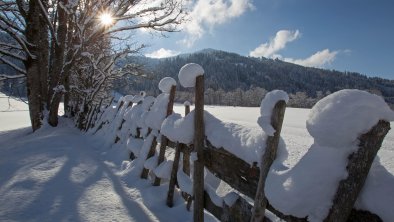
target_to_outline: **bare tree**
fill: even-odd
[[[4,42],[0,41],[0,61],[14,69],[19,75],[10,76],[5,73],[0,73],[0,79],[26,77],[30,115],[33,130],[37,130],[41,126],[45,111],[48,110],[48,123],[53,126],[57,126],[59,104],[64,96],[66,109],[70,110],[69,104],[78,104],[78,97],[84,93],[85,102],[94,100],[107,85],[108,81],[120,75],[124,70],[114,71],[114,64],[116,59],[122,56],[138,52],[144,45],[136,45],[132,48],[126,44],[116,51],[111,50],[111,39],[120,40],[118,33],[141,29],[148,29],[158,33],[162,33],[178,31],[178,26],[185,18],[184,3],[180,0],[47,0],[0,0],[0,34],[11,37],[12,41]],[[103,22],[103,16],[106,16],[107,21]],[[16,61],[22,61],[21,65]]]

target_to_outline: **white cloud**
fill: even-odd
[[[313,67],[322,67],[327,64],[329,64],[334,61],[335,58],[339,51],[330,51],[329,49],[326,49],[319,51],[309,57],[305,59],[300,59],[284,58],[283,60],[287,62],[289,62],[297,64],[304,66]]]
[[[163,49],[165,48],[160,48],[159,50],[155,51],[154,51],[150,53],[145,54],[146,57],[157,58],[163,58],[175,56],[179,54],[179,52],[171,50]]]
[[[197,2],[191,5],[190,21],[184,24],[183,27],[187,34],[187,37],[180,42],[184,44],[189,47],[193,45],[195,41],[202,37],[204,35],[207,28],[212,30],[216,26],[227,22],[232,19],[240,16],[248,10],[255,7],[251,4],[252,0],[197,0]]]
[[[285,48],[287,43],[291,42],[297,39],[301,36],[299,30],[294,31],[286,30],[281,30],[276,33],[275,37],[270,39],[270,41],[262,44],[255,49],[250,51],[249,55],[253,57],[265,57],[274,59],[277,58],[284,61],[310,67],[323,67],[324,65],[332,63],[337,55],[341,51],[331,51],[327,49],[322,50],[315,53],[309,57],[304,59],[287,58],[277,53],[281,50]],[[345,54],[346,52],[351,50],[344,50]]]
[[[277,57],[281,55],[275,54],[279,51],[285,48],[287,43],[291,42],[295,40],[300,37],[301,34],[300,34],[299,30],[294,31],[286,30],[281,30],[277,32],[275,37],[270,39],[270,41],[262,44],[248,54],[253,57],[264,57],[273,58],[273,56]]]

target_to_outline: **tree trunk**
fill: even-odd
[[[64,95],[64,115],[67,117],[71,117],[71,109],[69,104],[70,100],[70,85],[69,76],[67,76],[66,75],[64,84],[65,88],[65,92],[66,91]]]
[[[68,16],[66,12],[62,7],[58,7],[58,19],[57,40],[57,44],[55,44],[54,54],[52,68],[52,73],[50,73],[50,82],[48,96],[49,112],[48,123],[52,126],[57,126],[58,122],[58,110],[59,106],[63,93],[62,88],[56,88],[64,84],[64,77],[66,72],[64,67],[65,51],[66,42],[68,27],[67,29],[67,24]],[[65,5],[67,4],[66,0],[62,0],[59,2]]]
[[[43,28],[40,24],[40,16],[39,18],[40,11],[39,6],[36,1],[32,0],[33,1],[29,1],[29,12],[26,19],[26,40],[31,44],[26,44],[30,52],[34,57],[28,56],[27,60],[24,63],[27,75],[27,91],[28,97],[30,118],[33,131],[34,131],[40,128],[42,124],[43,114],[42,112],[43,108],[42,106],[43,102],[41,83],[41,77],[40,60],[38,59],[40,55],[40,50],[38,46],[40,46],[40,38],[42,34],[42,28]]]
[[[48,28],[46,20],[45,22],[46,19],[41,13],[39,17],[40,25],[40,31],[39,44],[38,50],[39,48],[38,58],[37,58],[39,63],[40,73],[40,83],[41,93],[40,91],[42,105],[41,106],[41,110],[47,109],[46,104],[46,103],[48,99],[48,83],[49,55],[49,51]],[[48,10],[48,0],[41,0],[42,3],[46,11]]]

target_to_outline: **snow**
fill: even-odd
[[[182,170],[178,170],[177,175],[177,181],[181,190],[184,192],[189,193],[187,194],[193,195],[193,185],[190,177],[183,172]]]
[[[157,167],[158,160],[158,156],[155,155],[147,159],[145,163],[144,162],[144,167],[147,169],[151,170],[155,169],[156,165]]]
[[[0,131],[7,131],[16,129],[24,127],[29,127],[31,126],[30,121],[29,112],[27,104],[26,104],[19,99],[18,100],[10,98],[10,99],[5,95],[1,93],[0,94]],[[2,133],[4,132],[0,132],[0,134]]]
[[[144,140],[139,138],[130,137],[127,141],[127,149],[132,152],[133,152],[134,155],[138,157],[139,152],[141,149],[144,143]]]
[[[311,221],[318,221],[322,219],[327,215],[332,203],[332,199],[336,191],[339,181],[346,178],[347,175],[345,171],[347,162],[347,154],[350,154],[344,150],[339,150],[328,147],[321,147],[313,144],[306,154],[294,167],[287,171],[272,169],[267,178],[265,192],[269,200],[271,205],[285,213],[300,217],[308,216]]]
[[[146,162],[142,161],[147,154],[154,135],[159,135],[156,129],[143,140],[134,140],[130,136],[125,144],[114,144],[108,147],[104,141],[109,138],[104,134],[83,134],[74,128],[73,122],[60,118],[59,127],[53,128],[46,125],[32,135],[31,129],[20,129],[19,127],[29,126],[28,111],[0,112],[0,203],[0,221],[110,221],[168,221],[192,221],[192,213],[186,210],[184,201],[177,190],[173,209],[165,206],[168,184],[156,187],[151,186],[151,181],[139,179],[140,171]],[[282,160],[276,160],[268,176],[266,191],[269,201],[274,207],[281,206],[279,210],[302,216],[309,215],[309,220],[318,221],[324,217],[331,203],[330,199],[335,191],[338,181],[346,177],[346,156],[355,148],[345,149],[320,142],[309,135],[305,123],[311,110],[287,108],[282,133],[289,154],[282,167]],[[223,145],[241,154],[240,146],[253,152],[258,137],[264,134],[256,120],[261,114],[259,108],[205,106],[209,114],[205,114],[208,128],[216,133],[211,140],[218,140],[223,135],[222,141],[216,141],[219,146]],[[390,207],[394,201],[394,171],[394,131],[389,131],[371,169],[364,188],[356,203],[356,208],[370,210],[376,213],[385,221],[391,221],[394,215]],[[209,185],[218,197],[231,205],[238,196],[220,182],[220,185],[206,176]],[[183,191],[192,193],[192,184],[190,178],[179,169],[177,176],[179,185]],[[133,108],[141,111],[133,117],[138,119],[147,114],[145,107],[150,107],[144,102],[124,111],[124,118],[131,117]],[[131,162],[127,160],[128,153],[133,147],[138,147],[138,158]],[[115,117],[114,109],[109,109],[104,119],[111,120]],[[184,113],[184,105],[175,105],[175,112]],[[210,214],[205,213],[205,221],[217,221]],[[372,112],[384,114],[384,106],[374,104],[381,109]],[[0,99],[0,107],[8,107],[5,99]],[[249,161],[254,161],[248,154],[242,154]],[[174,115],[174,123],[183,117]],[[169,166],[163,168],[163,173],[168,172]],[[195,160],[197,157],[194,152],[190,159]],[[344,141],[351,146],[355,144],[350,141]],[[166,161],[162,166],[173,164]],[[20,108],[14,110],[24,110],[22,103]],[[227,144],[238,140],[237,144]]]
[[[260,160],[265,148],[265,141],[267,137],[263,131],[252,128],[245,127],[234,123],[227,123],[223,122],[216,118],[212,115],[207,112],[204,113],[205,129],[205,133],[209,142],[215,147],[219,148],[221,147],[239,157],[252,165],[253,162],[260,162]]]
[[[237,200],[238,200],[239,196],[238,194],[234,192],[231,192],[227,194],[223,199],[226,204],[226,205],[230,206],[230,207],[234,205]]]
[[[161,133],[166,136],[169,140],[176,142],[179,142],[185,144],[190,144],[193,142],[194,136],[194,112],[189,114],[185,117],[183,119],[181,115],[176,113],[172,114],[165,119],[162,124],[161,129]]]
[[[126,103],[133,102],[135,96],[131,95],[127,95],[123,97],[123,99],[125,102]]]
[[[166,116],[167,112],[167,108],[169,101],[169,94],[165,93],[161,93],[155,100],[153,104],[148,112],[146,117],[145,120],[145,124],[152,129],[160,130],[162,123]]]
[[[156,176],[163,179],[170,179],[171,173],[173,162],[172,160],[165,160],[158,166],[153,171]]]
[[[239,157],[252,165],[253,162],[260,162],[263,151],[264,153],[267,136],[262,130],[251,127],[247,127],[233,123],[224,123],[205,110],[204,116],[205,128],[205,133],[209,142],[215,147],[219,148],[221,147]],[[161,133],[167,137],[172,141],[188,144],[192,144],[194,137],[194,110],[186,116],[182,117],[178,114],[173,114],[166,118],[162,125]],[[279,146],[278,157],[279,155],[283,161],[288,156],[282,140]]]
[[[357,138],[362,134],[368,132],[380,119],[389,120],[394,120],[394,114],[381,97],[359,90],[341,90],[322,99],[312,108],[307,123],[307,128],[315,142],[296,165],[287,171],[273,168],[267,179],[265,191],[270,202],[275,208],[280,209],[283,213],[303,217],[308,216],[309,221],[321,221],[327,216],[332,205],[332,201],[340,181],[348,177],[346,168],[349,155],[358,149],[358,143]],[[356,207],[364,209],[379,203],[381,208],[373,210],[385,221],[394,216],[392,212],[385,207],[394,202],[394,197],[381,197],[378,201],[375,197],[382,193],[370,181],[373,177],[379,186],[393,178],[387,173],[375,174],[375,169],[380,167],[379,162],[375,161],[363,190],[360,195]],[[394,188],[386,188],[388,192],[394,193]]]
[[[289,99],[288,94],[285,92],[281,90],[274,90],[266,94],[261,103],[260,110],[260,112],[261,116],[257,119],[258,123],[262,128],[267,135],[270,136],[274,136],[275,130],[272,126],[271,123],[271,119],[272,111],[277,103],[282,100],[286,102],[287,103]]]
[[[180,69],[178,76],[179,81],[182,86],[186,88],[191,87],[195,87],[196,82],[196,78],[201,75],[204,75],[204,71],[202,67],[200,65],[193,63],[189,63],[185,65]]]
[[[314,138],[316,143],[323,146],[342,147],[343,149],[347,145],[354,144],[357,140],[358,136],[369,131],[380,120],[394,121],[394,113],[381,97],[367,92],[353,89],[351,90],[347,89],[336,92],[320,100],[311,110],[307,124],[307,128],[309,132]]]
[[[196,152],[191,152],[190,156],[190,160],[193,162],[199,159],[198,158],[198,157]]]
[[[16,140],[1,137],[0,162],[0,174],[2,179],[0,185],[0,221],[81,221],[111,220],[115,218],[125,221],[135,221],[139,219],[148,218],[143,212],[139,203],[129,198],[125,198],[126,192],[118,189],[122,186],[120,182],[102,161],[98,153],[94,152],[94,148],[78,130],[73,128],[73,123],[68,121],[67,125],[56,128],[48,127],[40,130],[33,134],[23,134],[23,138]],[[134,206],[137,209],[133,215],[129,212]],[[15,131],[7,136],[20,132]]]
[[[143,129],[147,128],[144,121],[147,113],[150,107],[153,103],[155,98],[150,96],[143,98],[142,102],[135,105],[129,110],[125,113],[125,121],[126,119],[125,125],[127,125],[130,130],[130,134],[134,135],[135,137],[137,134],[137,130],[138,128]]]
[[[160,81],[158,86],[160,90],[164,93],[170,93],[172,86],[176,86],[177,84],[175,80],[176,79],[174,79],[170,77],[166,77],[162,79],[160,80],[162,81]]]

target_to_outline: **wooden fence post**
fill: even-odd
[[[266,148],[261,161],[260,168],[259,182],[258,183],[251,220],[253,222],[263,221],[264,218],[267,201],[264,190],[265,182],[271,166],[276,157],[277,150],[278,146],[286,107],[286,102],[283,100],[279,100],[276,104],[272,112],[271,119],[271,124],[275,131],[274,136],[269,136],[267,139]]]
[[[146,159],[148,159],[153,156],[154,156],[155,152],[155,150],[157,143],[156,136],[154,136]],[[141,173],[140,177],[144,179],[147,179],[148,178],[149,170],[144,167]],[[151,129],[148,130],[151,132]]]
[[[183,171],[186,175],[190,176],[190,150],[188,146],[185,146],[183,150]],[[185,116],[187,116],[190,112],[190,103],[186,103],[185,101]]]
[[[177,143],[176,145],[174,161],[173,163],[169,185],[169,189],[167,195],[167,206],[172,207],[173,205],[173,197],[175,189],[175,185],[177,181],[177,174],[179,165],[180,153],[183,152],[183,171],[188,175],[190,175],[190,152],[185,144]],[[191,200],[190,195],[182,192],[182,196],[188,201],[188,204]],[[190,113],[190,105],[186,104],[185,105],[185,116]],[[189,153],[186,156],[187,160],[185,160],[185,153]]]
[[[347,221],[356,200],[364,184],[369,172],[371,166],[376,155],[382,144],[384,138],[390,129],[390,123],[381,119],[370,131],[364,134],[359,137],[359,149],[348,157],[349,160],[346,168],[348,173],[348,177],[340,182],[334,198],[333,203],[328,215],[325,219],[324,222],[339,221],[337,222]]]
[[[165,153],[166,148],[168,144],[168,139],[166,136],[162,135],[161,138],[160,148],[157,165],[159,165],[164,161]],[[169,96],[169,102],[167,106],[167,108],[166,117],[167,117],[173,113],[173,108],[175,96],[176,89],[176,85],[173,85],[171,88]],[[160,184],[161,179],[160,178],[156,176],[153,185],[155,186],[159,186]]]
[[[167,206],[172,207],[173,205],[173,197],[175,189],[175,185],[177,180],[177,173],[179,164],[181,145],[182,144],[178,142],[176,145],[175,151],[175,155],[173,164],[171,174],[169,185],[169,189],[167,195]]]
[[[194,161],[193,187],[194,195],[194,203],[193,216],[194,222],[200,222],[204,221],[204,158],[203,154],[205,129],[204,122],[204,75],[201,75],[196,78],[195,101],[195,113],[194,122],[195,126],[194,139],[194,150],[197,154],[197,160]]]

